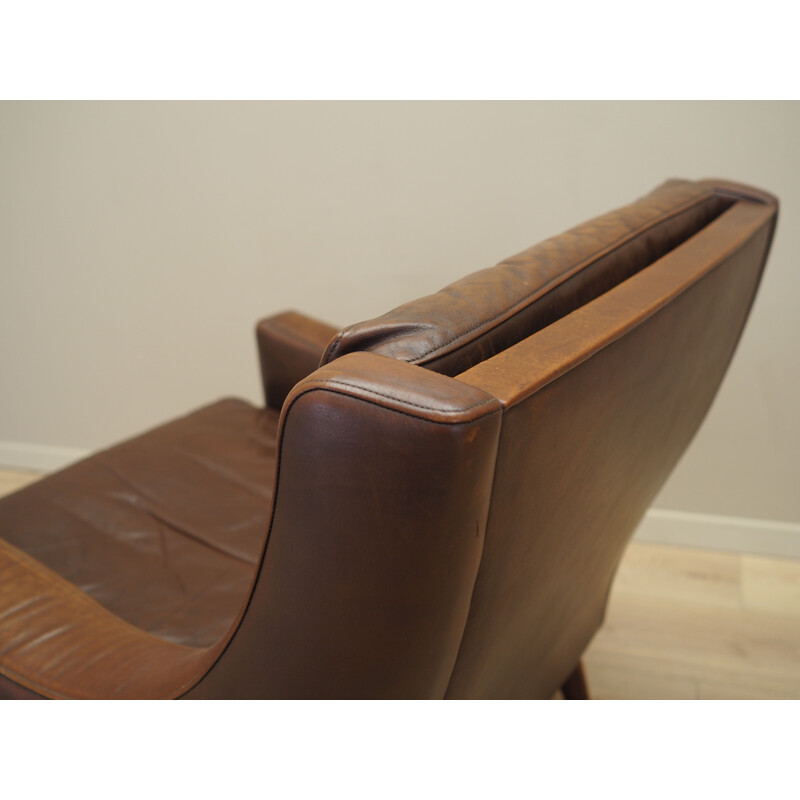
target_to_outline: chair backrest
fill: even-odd
[[[633,204],[592,220],[534,246],[489,268],[472,274],[427,297],[411,301],[379,317],[347,327],[332,340],[322,359],[323,364],[349,352],[368,351],[400,359],[453,376],[483,361],[541,329],[594,298],[660,258],[715,219],[736,201],[710,181],[670,180]]]
[[[770,195],[719,181],[670,182],[638,203],[562,235],[501,264],[373,321],[348,328],[331,343],[322,367],[293,389],[282,410],[277,483],[270,531],[251,601],[223,655],[189,696],[209,696],[221,685],[262,686],[271,696],[370,697],[548,697],[564,681],[601,622],[610,584],[625,543],[704,417],[726,370],[755,294],[774,230],[778,204]]]

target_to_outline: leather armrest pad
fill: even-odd
[[[0,642],[0,676],[45,697],[112,699],[173,697],[195,682],[213,662],[214,649],[193,648],[169,642],[146,633],[113,614],[69,582],[0,538]]]
[[[260,321],[257,325],[256,332],[265,400],[268,406],[280,409],[290,390],[301,380],[316,370],[330,340],[338,333],[339,329],[294,311],[286,311]]]

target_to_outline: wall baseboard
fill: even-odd
[[[16,442],[0,441],[0,466],[10,469],[30,470],[47,472],[60,469],[87,456],[89,451],[73,448],[67,448]]]
[[[651,508],[646,514],[634,537],[634,541],[689,547],[780,557],[800,558],[800,524],[785,522]]]
[[[701,548],[779,557],[800,558],[800,523],[794,523],[652,508],[646,514],[634,537],[635,541],[677,546]],[[89,455],[87,450],[4,441],[0,441],[0,468],[49,472],[60,469]]]

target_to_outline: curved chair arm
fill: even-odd
[[[195,648],[169,642],[144,632],[113,614],[69,582],[0,538],[0,625],[2,632],[0,683],[9,682],[41,697],[85,699],[175,698],[205,673],[218,654],[217,648]],[[15,691],[16,696],[32,696],[23,691]]]
[[[279,410],[290,390],[301,380],[316,370],[330,340],[338,333],[339,329],[294,311],[286,311],[262,320],[257,324],[256,331],[264,393],[266,405]]]

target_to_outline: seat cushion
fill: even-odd
[[[196,647],[208,647],[225,634],[247,597],[268,526],[275,466],[278,411],[257,409],[241,400],[225,399],[104,451],[40,481],[0,501],[0,536],[79,588],[110,611],[135,626],[164,639]]]

